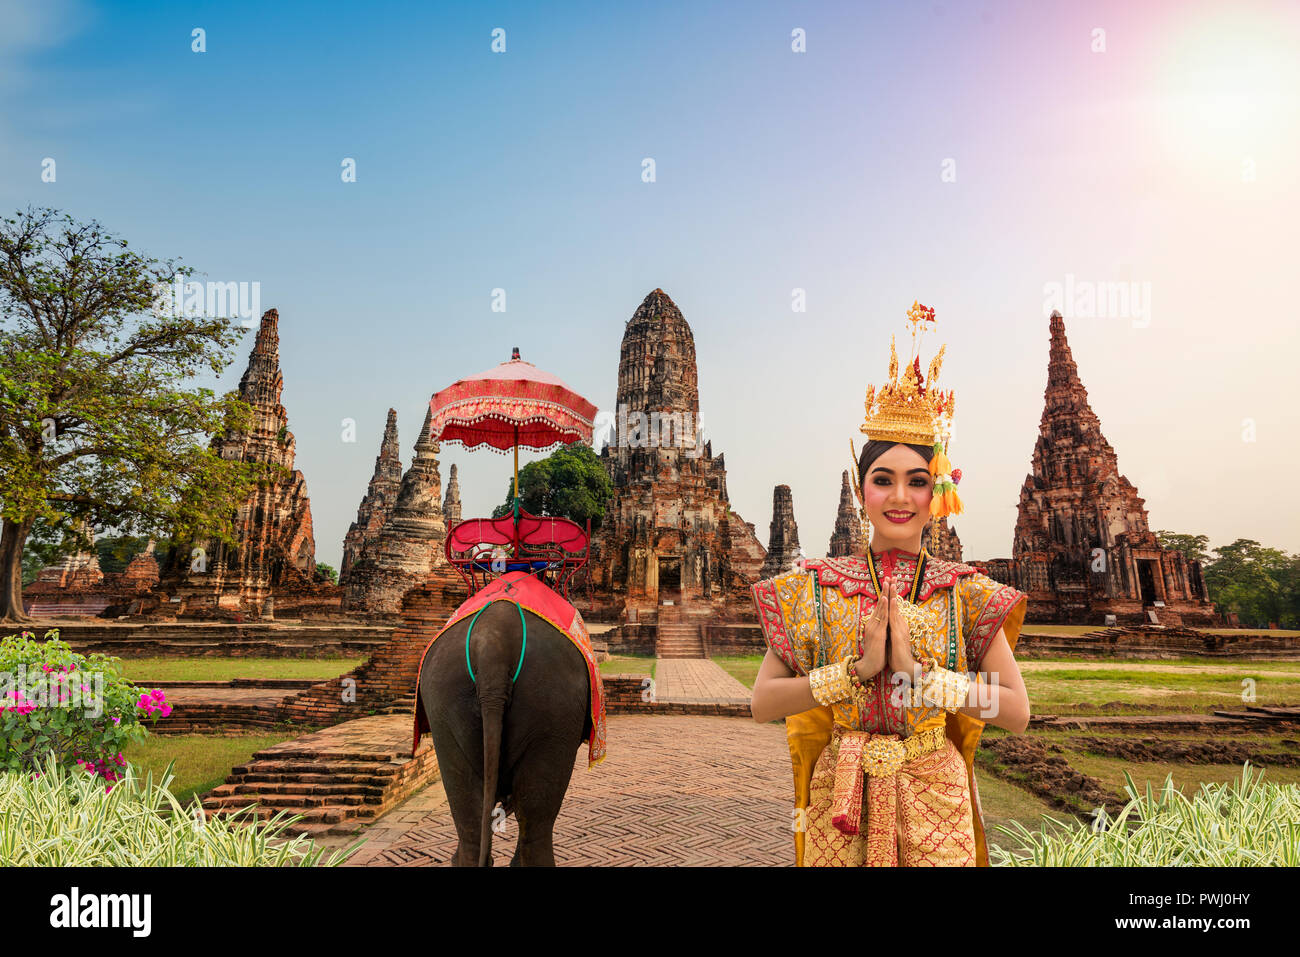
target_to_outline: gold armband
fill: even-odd
[[[847,673],[845,663],[840,661],[815,669],[809,673],[810,689],[815,699],[822,705],[830,705],[850,697],[854,691]]]
[[[922,699],[927,703],[953,712],[966,705],[971,679],[966,675],[941,667],[931,658],[922,659],[923,671],[920,682],[920,691]]]

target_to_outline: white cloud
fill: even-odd
[[[25,58],[30,52],[56,46],[81,30],[89,18],[88,9],[78,0],[42,0],[39,4],[28,0],[0,0],[0,24],[4,25],[0,33],[0,94],[10,94],[30,79]]]

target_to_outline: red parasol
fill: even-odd
[[[510,360],[484,372],[461,379],[432,396],[431,403],[432,418],[430,432],[435,441],[459,442],[470,449],[485,445],[503,453],[513,448],[515,457],[515,493],[518,494],[518,450],[520,446],[541,450],[578,441],[592,442],[593,420],[598,408],[554,376],[521,359],[516,346]]]

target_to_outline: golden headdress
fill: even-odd
[[[912,328],[912,359],[899,380],[896,346],[892,335],[888,381],[877,392],[876,385],[868,385],[865,402],[866,416],[861,430],[871,442],[879,440],[932,446],[934,454],[929,463],[929,470],[934,479],[931,515],[937,517],[962,513],[963,506],[955,490],[962,472],[953,469],[946,453],[955,403],[953,391],[943,392],[934,388],[941,368],[946,345],[942,346],[929,365],[928,374],[922,376],[918,346],[927,324],[935,322],[934,309],[914,302],[906,317]],[[854,475],[856,487],[857,457],[854,453]]]

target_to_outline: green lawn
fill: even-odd
[[[653,679],[655,672],[656,658],[653,656],[619,655],[610,657],[599,665],[601,674],[649,674]]]
[[[323,680],[341,675],[357,667],[367,659],[358,656],[347,658],[309,659],[289,658],[223,658],[219,657],[187,658],[165,657],[122,659],[120,665],[123,675],[133,681],[161,683],[169,681],[184,681],[201,680],[226,681],[236,678],[282,678]]]
[[[1104,704],[1116,704],[1104,713],[1196,712],[1206,713],[1214,709],[1238,709],[1246,705],[1290,704],[1300,701],[1300,662],[1252,661],[1227,661],[1220,659],[1085,661],[1074,659],[1035,659],[1018,662],[1034,713],[1059,714],[1097,713]],[[1248,678],[1253,682],[1254,701],[1243,700]]]
[[[1129,729],[1034,729],[1028,733],[1049,746],[1058,746],[1072,750],[1079,750],[1082,746],[1077,743],[1081,738],[1118,739],[1153,739],[1162,743],[1203,743],[1207,740],[1206,736],[1193,733],[1174,733],[1166,731],[1135,732]],[[1230,734],[1221,737],[1236,744],[1246,745],[1263,752],[1296,753],[1295,746],[1284,743],[1297,740],[1297,733],[1283,730],[1273,732],[1235,730]],[[985,728],[985,736],[1002,736],[1010,733],[990,725]]]
[[[1235,709],[1248,704],[1263,705],[1300,703],[1300,661],[1229,661],[1208,658],[1111,660],[1099,661],[1060,658],[1019,661],[1034,713],[1063,714],[1182,712],[1207,713],[1214,709]],[[752,688],[764,655],[714,656],[711,660],[748,687]],[[1243,678],[1253,680],[1255,701],[1243,701]]]
[[[1023,632],[1050,635],[1070,635],[1075,636],[1103,630],[1108,626],[1100,624],[1091,625],[1025,624],[1021,627]],[[1265,633],[1280,637],[1291,637],[1300,636],[1300,630],[1288,629],[1242,628],[1203,628],[1198,630],[1213,634],[1231,635],[1238,634],[1256,634]]]
[[[747,687],[753,688],[759,668],[764,658],[764,654],[751,654],[753,655],[713,656],[711,660]]]
[[[301,727],[278,734],[226,735],[189,734],[171,735],[152,734],[142,742],[129,746],[122,754],[142,775],[152,769],[156,781],[171,760],[175,761],[172,792],[184,805],[193,796],[207,791],[223,782],[233,767],[247,762],[258,751],[317,729],[309,727]]]
[[[1123,795],[1125,787],[1124,771],[1129,772],[1138,788],[1144,788],[1149,782],[1153,790],[1161,790],[1168,775],[1172,773],[1175,786],[1187,796],[1192,796],[1202,783],[1225,783],[1241,778],[1242,764],[1198,764],[1167,762],[1140,762],[1114,757],[1105,757],[1067,750],[1063,755],[1072,767],[1099,780],[1117,794]],[[1271,766],[1263,768],[1251,767],[1262,771],[1265,781],[1280,784],[1300,784],[1300,767]]]

